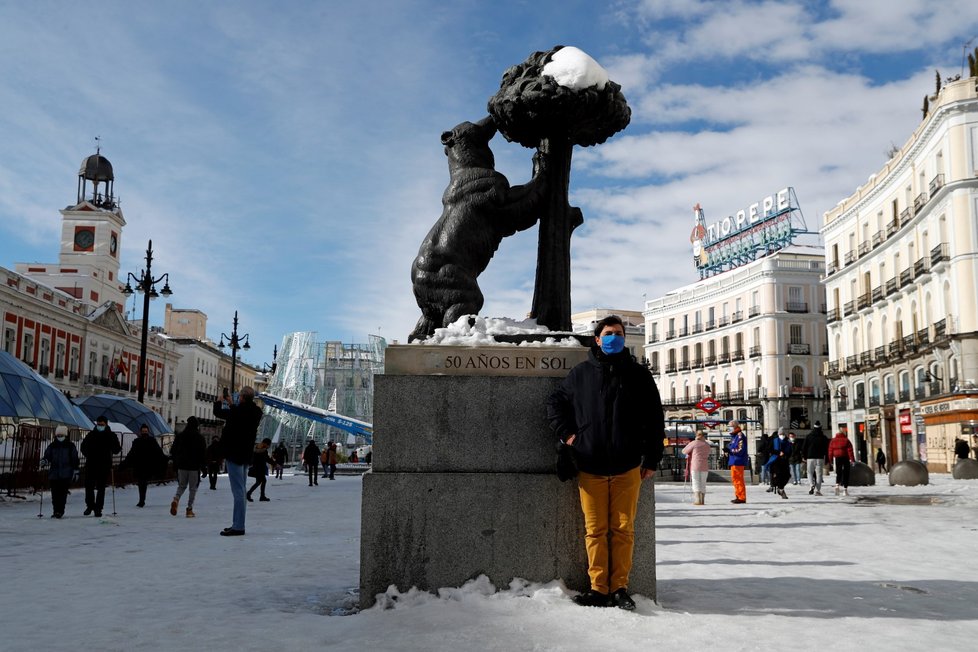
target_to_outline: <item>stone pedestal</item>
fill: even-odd
[[[973,480],[978,479],[978,460],[972,459],[960,459],[954,466],[952,470],[952,479],[958,479]]]
[[[849,483],[850,486],[875,486],[875,472],[869,465],[859,462],[854,462],[851,469]]]
[[[926,465],[917,460],[905,460],[892,465],[889,471],[889,485],[911,486],[926,485],[929,483],[929,473]]]
[[[562,578],[571,590],[589,589],[583,527],[576,482],[560,483],[554,473],[555,439],[546,422],[545,401],[563,375],[587,354],[584,348],[488,347],[482,350],[408,345],[388,348],[385,375],[375,378],[373,468],[363,479],[360,594],[361,609],[374,604],[376,595],[392,585],[403,591],[413,587],[429,591],[459,585],[483,573],[498,587],[506,587],[515,576],[540,583]],[[654,486],[646,481],[641,493],[630,591],[655,599]],[[439,349],[430,354],[441,360],[457,355],[464,370],[468,360],[500,368],[530,365],[539,373],[541,359],[548,358],[549,375],[442,375],[450,372],[441,367],[428,375],[416,363],[425,356],[417,349]]]

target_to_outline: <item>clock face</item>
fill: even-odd
[[[113,256],[116,254],[118,245],[118,240],[116,235],[112,233],[110,240],[110,252]]]
[[[94,243],[94,230],[84,229],[76,231],[74,239],[75,246],[80,249],[90,249]]]

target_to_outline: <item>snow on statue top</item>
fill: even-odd
[[[467,315],[478,315],[485,301],[477,282],[504,237],[540,224],[536,278],[530,318],[550,331],[570,331],[570,235],[584,221],[580,209],[569,205],[568,198],[572,147],[598,145],[628,125],[631,112],[619,87],[596,61],[577,48],[558,46],[546,52],[537,52],[504,73],[499,90],[488,102],[489,116],[474,123],[465,121],[441,135],[449,165],[450,180],[443,196],[443,212],[422,243],[411,270],[414,293],[422,314],[408,341],[423,340]],[[495,170],[489,142],[497,130],[508,140],[536,150],[533,159],[533,176],[526,185],[511,187],[505,176]]]

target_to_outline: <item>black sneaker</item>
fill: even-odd
[[[624,588],[620,588],[611,595],[610,600],[611,604],[623,610],[629,611],[633,611],[636,609],[636,605],[633,599],[632,599]]]
[[[607,607],[610,605],[609,600],[609,596],[594,590],[590,590],[586,592],[574,597],[573,601],[580,606],[593,607]]]
[[[91,507],[86,507],[85,512],[84,510],[83,515],[88,516],[92,514],[93,510],[93,508]]]
[[[810,494],[808,495],[813,495],[815,492],[815,485],[812,485],[808,493]]]
[[[224,529],[220,533],[221,536],[241,536],[245,535],[245,530],[241,530],[235,529],[229,527]]]
[[[270,499],[264,496],[259,497],[259,501],[264,502],[269,502],[270,500]]]
[[[102,517],[102,511],[95,511],[94,514],[95,517]]]

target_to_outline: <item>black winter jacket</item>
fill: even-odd
[[[89,472],[103,471],[107,474],[112,465],[112,456],[121,452],[121,446],[115,434],[107,428],[103,431],[99,431],[96,427],[87,434],[81,443],[80,450],[86,461],[86,467]]]
[[[305,464],[310,465],[314,467],[318,466],[321,454],[321,450],[314,442],[310,442],[304,450],[302,459]]]
[[[235,464],[244,465],[250,463],[260,421],[262,417],[262,410],[251,401],[243,400],[236,405],[224,408],[221,401],[217,401],[214,406],[214,414],[219,418],[225,420],[221,442],[225,459]]]
[[[803,451],[803,457],[806,459],[825,459],[828,453],[829,440],[820,428],[815,426],[805,439],[802,447]]]
[[[206,467],[206,443],[204,437],[195,429],[187,428],[175,437],[170,449],[170,456],[174,463],[174,467],[179,470],[199,470]]]
[[[627,352],[608,355],[593,347],[587,360],[574,367],[547,401],[547,412],[551,427],[561,441],[576,433],[573,445],[581,471],[598,475],[618,475],[639,466],[656,470],[663,454],[664,416],[657,387],[649,370],[636,362]]]
[[[126,468],[132,468],[134,475],[138,477],[147,477],[162,472],[168,459],[154,436],[150,435],[145,436],[139,435],[133,440],[131,448],[123,461],[119,466],[120,470]]]
[[[79,467],[79,457],[77,449],[73,443],[67,439],[60,442],[56,438],[45,450],[43,457],[49,464],[49,480],[70,480],[75,472]]]

